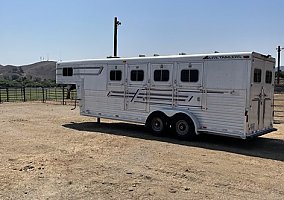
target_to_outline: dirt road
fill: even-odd
[[[117,199],[276,199],[284,199],[284,125],[276,125],[279,131],[264,136],[252,141],[248,141],[212,136],[204,136],[195,141],[179,141],[174,139],[154,137],[145,130],[143,126],[103,120],[101,124],[96,124],[94,118],[81,117],[78,110],[71,111],[69,106],[34,103],[6,103],[0,105],[0,199]]]

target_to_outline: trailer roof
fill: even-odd
[[[142,60],[154,60],[165,59],[186,58],[200,58],[209,60],[222,59],[245,59],[250,58],[250,56],[261,57],[259,58],[265,59],[269,61],[275,62],[275,59],[273,58],[269,55],[265,55],[255,52],[234,52],[230,53],[221,53],[201,54],[180,55],[155,56],[135,57],[118,58],[114,57],[101,59],[91,59],[77,60],[63,61],[57,62],[61,64],[68,63],[78,63],[91,61],[100,62],[106,62],[113,61],[113,62],[117,61],[121,61]],[[245,57],[248,56],[249,56],[249,57]]]

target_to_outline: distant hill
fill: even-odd
[[[23,77],[34,80],[55,80],[56,72],[56,62],[52,61],[41,61],[43,62],[38,62],[33,64],[20,66],[7,65],[5,66],[0,65],[0,79],[2,78],[3,79],[16,80]]]

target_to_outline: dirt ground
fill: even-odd
[[[67,106],[37,103],[5,103],[0,105],[0,199],[120,199],[263,199],[284,199],[284,125],[275,125],[279,130],[252,141],[248,141],[214,136],[203,136],[195,141],[181,141],[167,137],[155,137],[145,130],[144,126],[105,120],[100,124],[95,123],[96,119],[80,116],[78,109],[71,111],[72,106]]]

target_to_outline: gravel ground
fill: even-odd
[[[95,123],[96,119],[80,116],[78,109],[72,111],[70,106],[35,103],[5,103],[0,105],[0,161],[0,199],[134,199],[254,199],[284,199],[284,125],[276,125],[278,131],[250,141],[212,136],[203,136],[194,141],[181,141],[167,137],[157,137],[153,136],[145,130],[144,126],[107,120],[102,120],[101,124]]]

